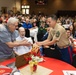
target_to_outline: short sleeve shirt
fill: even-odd
[[[70,42],[69,42],[67,34],[65,29],[61,26],[57,24],[54,29],[51,29],[51,31],[49,33],[48,39],[51,40],[52,39],[53,40],[57,40],[58,41],[57,44],[59,46],[65,46],[70,44]]]
[[[53,35],[54,31],[54,30],[55,29],[51,28],[50,29],[48,37],[48,40],[52,40],[53,38],[54,33]]]
[[[7,58],[12,55],[13,48],[11,48],[5,43],[10,42],[16,41],[15,40],[17,36],[16,37],[17,32],[15,30],[13,33],[9,31],[8,27],[4,25],[0,26],[0,58]]]

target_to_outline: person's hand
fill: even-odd
[[[40,42],[36,42],[37,45],[40,46],[43,44]]]
[[[24,42],[28,42],[28,40],[24,39],[25,40],[21,40]]]
[[[33,52],[37,53],[39,50],[39,46],[35,43],[34,42],[33,47],[31,51],[32,52]]]
[[[24,39],[23,41],[22,39],[22,44],[25,46],[31,46],[31,43]]]
[[[40,47],[35,43],[34,42],[33,47]]]

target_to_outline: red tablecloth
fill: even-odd
[[[63,70],[76,70],[76,68],[72,66],[71,65],[59,60],[51,58],[45,58],[46,61],[39,64],[40,65],[53,70],[53,72],[49,75],[63,75],[62,69]]]
[[[4,65],[5,66],[14,62],[15,62],[15,58],[14,58],[7,60],[1,63],[0,64],[0,65]]]
[[[44,60],[45,58],[45,62],[42,62],[38,64],[42,66],[43,66],[49,69],[53,70],[53,72],[49,75],[63,75],[62,69],[63,70],[76,70],[76,68],[72,66],[71,65],[59,60],[52,58],[46,58],[45,56]],[[15,61],[15,58],[11,59],[1,63],[0,64],[5,65],[6,65]]]

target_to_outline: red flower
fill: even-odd
[[[33,59],[30,57],[28,57],[29,62],[31,60]]]
[[[37,69],[37,65],[34,65],[33,68],[34,73]]]
[[[37,56],[37,53],[35,52],[30,53],[35,56]]]

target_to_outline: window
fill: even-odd
[[[26,9],[26,14],[29,14],[29,9]]]
[[[29,14],[30,8],[30,6],[28,5],[22,5],[22,14]]]
[[[22,9],[22,14],[25,14],[25,9]]]

